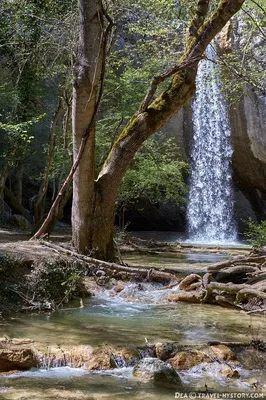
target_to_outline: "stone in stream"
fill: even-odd
[[[170,359],[171,364],[175,370],[187,370],[195,366],[204,362],[208,362],[209,363],[212,361],[210,357],[203,352],[196,350],[192,351],[182,351],[177,353],[174,357]]]
[[[37,354],[30,348],[26,348],[17,346],[16,348],[0,348],[0,372],[8,372],[14,370],[26,370],[30,369],[39,365],[39,360]]]
[[[172,366],[171,366],[165,362],[158,359],[149,357],[150,358],[145,358],[141,360],[137,364],[133,369],[133,377],[140,380],[145,381],[150,381],[157,385],[169,387],[176,387],[181,386],[182,382],[179,376]]]
[[[240,375],[238,371],[233,369],[228,365],[223,365],[220,371],[219,371],[222,376],[229,378],[240,378]]]
[[[155,351],[156,357],[163,361],[165,361],[174,356],[177,351],[177,347],[172,343],[164,342],[166,343],[159,342],[155,344]]]
[[[221,345],[214,345],[210,347],[215,356],[216,357],[220,360],[227,361],[235,361],[236,359],[236,355],[228,346],[219,344]]]

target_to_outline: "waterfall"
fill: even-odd
[[[200,242],[234,242],[237,238],[237,231],[234,216],[234,208],[231,167],[231,160],[233,151],[230,141],[230,126],[221,85],[220,73],[217,65],[209,60],[202,60],[199,66],[196,82],[196,95],[193,104],[193,126],[194,134],[191,157],[192,167],[187,215],[189,240]],[[215,53],[210,45],[207,49],[206,54],[209,59],[215,59]]]

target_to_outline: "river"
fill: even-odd
[[[96,295],[84,301],[84,308],[77,309],[75,301],[67,309],[49,313],[36,313],[15,315],[10,320],[1,322],[0,331],[1,336],[6,335],[12,338],[30,338],[46,346],[55,345],[84,345],[99,346],[104,344],[126,346],[132,345],[143,346],[147,343],[170,342],[186,344],[202,344],[211,340],[232,341],[247,341],[255,338],[266,339],[266,330],[264,318],[259,316],[250,316],[237,310],[227,309],[218,306],[167,302],[164,298],[167,294],[177,292],[178,288],[162,291],[148,283],[144,284],[129,283],[119,295],[113,296],[110,290],[99,291]],[[68,367],[62,368],[48,368],[0,377],[0,399],[21,399],[25,400],[36,399],[136,399],[143,400],[147,399],[162,400],[175,398],[175,390],[155,387],[151,384],[138,382],[132,378],[132,368],[128,367],[105,371],[92,372]],[[234,380],[222,377],[216,372],[218,367],[215,363],[211,366],[202,365],[180,374],[187,391],[203,390],[206,384],[213,391],[251,391],[246,382],[255,374],[265,381],[264,372],[239,369],[240,379]],[[191,271],[204,272],[208,263],[220,260],[227,256],[221,253],[195,252],[183,256],[169,255],[164,258],[164,268],[177,269],[184,274]],[[130,255],[127,261],[137,265],[156,266],[162,265],[162,256],[138,256]]]

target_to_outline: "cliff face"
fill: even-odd
[[[243,83],[242,95],[239,101],[235,102],[230,106],[228,105],[232,134],[232,142],[234,151],[232,159],[233,177],[236,193],[236,209],[241,231],[242,220],[250,216],[255,220],[266,219],[266,98],[260,92],[250,85]],[[221,54],[231,52],[234,47],[242,58],[243,49],[246,49],[247,42],[247,37],[243,32],[245,26],[243,22],[239,20],[233,30],[231,25],[226,26],[218,38],[219,50]],[[258,60],[264,59],[261,49],[263,44],[257,36],[252,37],[250,35],[248,39],[252,42],[253,46],[254,58]]]

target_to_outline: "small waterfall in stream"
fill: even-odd
[[[196,81],[196,95],[193,105],[193,122],[194,134],[191,157],[192,161],[192,172],[190,182],[190,189],[187,215],[189,240],[208,243],[215,242],[234,242],[237,238],[237,231],[234,216],[234,205],[232,189],[231,160],[233,150],[230,141],[230,128],[228,116],[222,91],[219,70],[216,64],[208,60],[204,60],[200,63]],[[215,53],[210,45],[207,49],[206,54],[209,59],[215,59]]]

